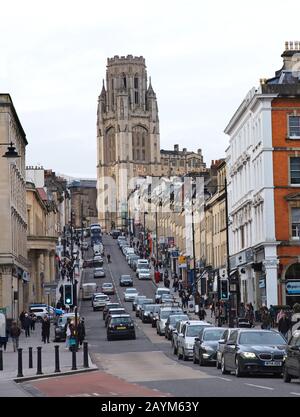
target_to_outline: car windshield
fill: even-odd
[[[250,332],[242,332],[240,336],[239,342],[240,344],[249,345],[285,345],[286,343],[285,339],[278,333],[272,332],[252,331]]]
[[[186,315],[178,315],[174,316],[171,316],[169,320],[171,325],[175,325],[178,321],[184,320],[188,320],[188,316]]]
[[[127,275],[125,275],[121,277],[121,280],[131,280],[132,279],[131,276]]]
[[[200,331],[203,326],[199,325],[194,325],[192,326],[188,326],[186,334],[189,337],[197,337]]]
[[[204,341],[219,341],[222,336],[224,332],[224,329],[212,329],[205,331],[203,338]]]
[[[112,304],[108,306],[107,305],[107,309],[119,308],[117,307],[121,306],[117,303],[113,304]]]
[[[109,287],[113,287],[113,285],[111,284],[103,284],[102,287],[105,288]]]
[[[128,289],[124,292],[129,293],[137,293],[137,290],[135,289]]]
[[[127,324],[132,323],[132,319],[129,317],[119,317],[115,318],[112,318],[111,320],[111,324],[117,325],[120,324]]]
[[[157,295],[170,294],[170,291],[168,290],[158,290],[157,293]]]
[[[144,273],[149,274],[149,269],[142,269],[141,268],[140,273]]]
[[[160,318],[163,319],[167,319],[172,313],[172,311],[161,311],[160,314]]]
[[[95,300],[106,300],[109,298],[107,296],[103,295],[99,295],[95,297]]]

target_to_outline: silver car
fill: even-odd
[[[169,307],[165,308],[160,308],[158,319],[156,322],[157,334],[161,336],[164,335],[165,335],[165,328],[168,317],[172,314],[177,314],[183,313],[182,309],[176,309]]]
[[[101,278],[105,277],[105,272],[103,268],[101,267],[97,267],[99,268],[95,268],[94,271],[94,278]]]
[[[151,278],[151,274],[149,269],[139,269],[138,272],[138,279],[141,280],[145,279],[146,280],[150,280]]]
[[[124,293],[124,301],[127,302],[134,301],[134,299],[138,296],[138,292],[137,289],[133,288],[127,288],[125,292]]]

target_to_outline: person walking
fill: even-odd
[[[79,323],[77,327],[78,338],[78,342],[80,346],[81,346],[85,338],[85,325],[84,318],[82,318]]]
[[[291,321],[287,316],[285,312],[280,319],[278,323],[278,329],[279,331],[286,340],[288,339],[288,331],[290,330],[291,326]]]
[[[110,254],[107,254],[107,263],[110,263],[111,261],[111,259]]]
[[[48,317],[49,316],[45,316],[42,323],[42,341],[45,343],[49,343],[50,331],[50,321]]]
[[[207,314],[204,308],[203,307],[202,305],[199,309],[199,314],[198,312],[199,318],[199,320],[204,321],[206,317]]]
[[[20,315],[19,317],[21,325],[21,328],[24,329],[25,329],[24,324],[25,316],[26,312],[27,311],[23,310]]]
[[[31,320],[28,314],[29,313],[25,313],[24,321],[23,322],[25,332],[25,336],[27,337],[30,337],[30,332]]]
[[[262,312],[261,318],[262,322],[261,327],[263,329],[269,330],[271,329],[272,319],[269,311],[267,307],[263,307]]]
[[[30,326],[30,330],[34,331],[35,330],[35,326],[37,318],[35,314],[33,313],[31,313],[30,316],[30,321],[31,319]]]
[[[10,336],[12,340],[14,352],[18,349],[19,345],[19,337],[21,333],[21,330],[19,326],[18,326],[16,321],[13,321],[10,330]]]

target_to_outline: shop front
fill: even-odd
[[[294,263],[288,267],[285,273],[285,304],[291,306],[289,307],[293,307],[294,304],[299,303],[300,305],[300,263]]]

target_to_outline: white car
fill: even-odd
[[[181,333],[178,334],[178,342],[177,355],[179,360],[183,358],[186,362],[190,358],[192,358],[194,353],[193,350],[194,348],[195,338],[198,337],[200,330],[205,327],[212,325],[204,321],[200,321],[192,320],[193,321],[188,321],[183,325]]]
[[[94,311],[103,309],[105,306],[110,300],[108,296],[104,294],[102,295],[96,295],[93,300],[92,302],[93,310]]]
[[[171,290],[167,288],[161,287],[159,288],[157,288],[155,296],[155,302],[158,303],[159,303],[161,298],[162,294],[171,294]]]
[[[138,270],[138,279],[142,280],[146,279],[144,280],[150,280],[151,278],[150,270],[148,269],[142,269]]]
[[[163,308],[164,307],[160,308],[158,318],[156,322],[157,334],[161,336],[164,335],[165,335],[165,330],[166,324],[168,317],[172,314],[183,314],[183,313],[182,309],[178,308],[173,308],[171,307]]]
[[[137,289],[133,288],[127,288],[124,293],[124,301],[126,302],[130,302],[134,301],[134,299],[138,296],[138,292]]]

